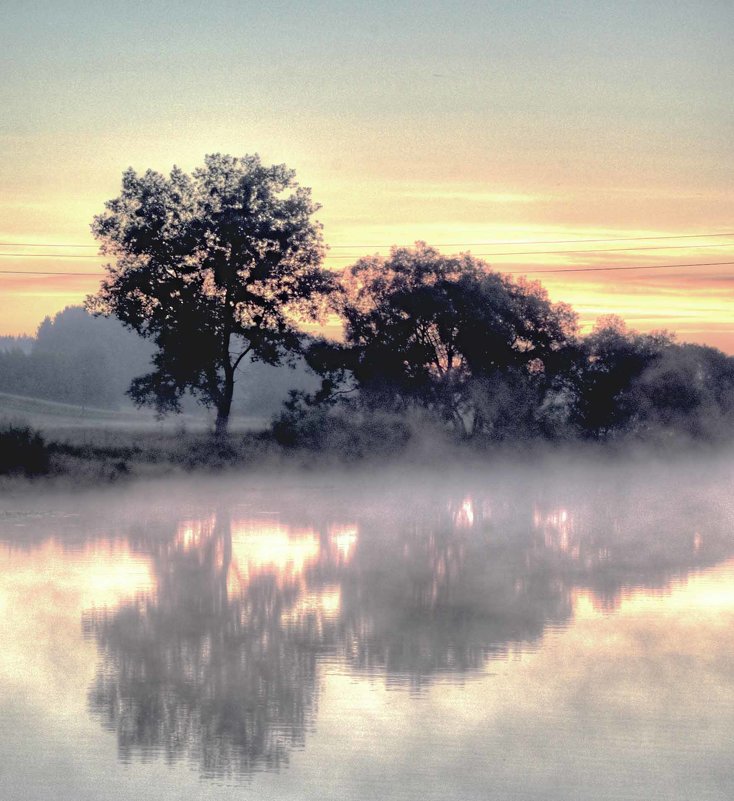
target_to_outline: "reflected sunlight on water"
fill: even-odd
[[[620,617],[649,615],[663,622],[669,616],[699,617],[708,624],[718,626],[726,620],[725,616],[734,614],[734,559],[702,572],[672,577],[666,587],[646,589],[631,587],[620,592],[617,606],[611,611]],[[592,619],[610,614],[609,608],[598,601],[593,592],[582,589],[574,592],[574,619]]]

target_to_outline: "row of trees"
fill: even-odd
[[[286,166],[264,166],[256,155],[239,159],[215,154],[190,176],[175,168],[168,177],[149,171],[141,176],[130,170],[123,175],[122,191],[93,222],[93,230],[110,262],[101,290],[86,303],[95,314],[113,315],[154,344],[153,371],[134,380],[129,393],[139,403],[152,403],[160,412],[177,411],[187,391],[217,411],[217,433],[226,433],[238,369],[246,358],[277,365],[303,355],[322,382],[318,392],[295,392],[275,428],[281,439],[323,446],[335,428],[351,429],[385,415],[401,421],[421,417],[463,438],[492,440],[532,436],[605,438],[623,432],[676,427],[695,435],[715,435],[734,418],[734,361],[715,349],[676,344],[668,333],[631,333],[618,318],[604,318],[590,336],[579,337],[575,312],[566,304],[551,302],[541,284],[502,276],[471,255],[446,256],[420,242],[414,249],[394,248],[389,257],[365,257],[339,275],[321,269],[324,251],[320,225],[312,219],[318,207]],[[306,320],[321,320],[329,312],[337,314],[345,327],[341,342],[308,338],[300,326]]]
[[[20,335],[18,336],[0,336],[0,353],[11,351],[20,351],[28,354],[31,351],[34,341],[32,337],[25,335]]]
[[[552,303],[541,285],[491,272],[486,264],[469,256],[447,257],[420,243],[413,249],[394,249],[389,258],[366,258],[346,270],[332,302],[345,322],[344,343],[313,343],[308,352],[309,363],[324,378],[320,393],[295,393],[277,428],[283,437],[325,443],[336,429],[353,426],[354,419],[369,420],[385,412],[437,421],[463,439],[490,441],[530,438],[583,438],[606,439],[622,435],[665,436],[681,435],[714,440],[730,434],[734,420],[734,360],[714,348],[677,344],[668,332],[644,334],[629,330],[618,316],[602,317],[589,336],[579,336],[575,312],[565,303]]]

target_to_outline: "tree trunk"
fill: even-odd
[[[224,375],[224,384],[219,395],[217,403],[217,416],[215,428],[215,435],[218,439],[227,437],[229,419],[234,389],[234,376],[235,370],[232,363],[229,351],[231,334],[231,329],[228,321],[224,331],[222,346],[222,364]],[[227,312],[232,315],[227,292],[226,306]]]
[[[215,434],[217,438],[223,438],[227,436],[228,432],[228,426],[234,388],[234,381],[228,377],[225,381],[220,402],[217,405],[217,415],[215,427]]]

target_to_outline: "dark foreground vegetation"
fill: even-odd
[[[289,411],[267,430],[232,433],[225,438],[206,431],[151,430],[90,428],[40,432],[22,423],[0,424],[0,492],[30,479],[59,483],[64,487],[82,487],[96,484],[197,473],[235,472],[263,476],[284,472],[360,468],[380,469],[393,465],[409,469],[431,466],[448,472],[457,467],[482,467],[490,462],[519,463],[552,457],[573,460],[583,456],[597,461],[622,457],[628,461],[655,456],[667,458],[717,452],[731,445],[732,438],[705,439],[663,429],[655,439],[630,434],[603,440],[578,440],[512,439],[489,442],[456,438],[449,430],[423,415],[403,415],[371,412],[352,417],[340,408],[317,412],[311,418],[298,415],[298,436],[294,435]]]
[[[0,475],[15,474],[30,476],[43,475],[50,472],[50,451],[42,436],[28,426],[8,424],[0,428]]]
[[[552,302],[541,284],[500,274],[469,254],[444,255],[424,243],[361,259],[338,275],[321,269],[324,252],[320,226],[311,219],[318,207],[285,166],[265,167],[255,155],[237,159],[216,154],[191,175],[125,172],[120,196],[110,201],[91,226],[110,262],[98,294],[88,297],[86,309],[71,308],[42,324],[35,341],[0,353],[0,391],[76,403],[115,406],[123,397],[167,415],[198,404],[215,411],[214,436],[156,437],[120,433],[116,443],[100,432],[83,442],[58,437],[48,444],[26,429],[7,429],[8,454],[0,473],[94,472],[113,477],[149,470],[303,461],[380,459],[420,454],[439,460],[453,449],[465,456],[553,445],[644,445],[659,448],[724,445],[734,440],[734,359],[711,347],[677,343],[669,332],[636,333],[615,316],[601,318],[590,335],[580,335],[574,310],[565,303]],[[271,428],[258,434],[232,435],[229,417],[241,411],[271,419]],[[305,334],[302,322],[323,320],[328,312],[339,319],[344,334],[336,341]]]

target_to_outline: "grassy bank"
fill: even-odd
[[[178,415],[161,420],[149,411],[100,409],[0,393],[0,476],[4,482],[29,478],[82,483],[109,482],[129,476],[139,477],[165,475],[195,469],[220,469],[233,464],[242,465],[265,459],[277,459],[276,448],[265,431],[267,421],[260,418],[233,418],[231,435],[226,442],[216,442],[211,435],[212,422],[202,415]]]
[[[0,447],[3,457],[0,467],[0,475],[11,479],[24,478],[90,483],[115,481],[129,477],[141,478],[170,475],[195,470],[217,470],[276,463],[283,458],[282,449],[265,433],[252,432],[232,436],[223,441],[217,441],[208,432],[125,430],[94,429],[90,427],[65,432],[60,438],[51,438],[27,426],[12,424],[0,428]]]
[[[362,420],[344,417],[325,425],[322,420],[304,422],[308,436],[293,440],[275,428],[264,428],[264,421],[236,419],[228,438],[216,439],[205,419],[180,416],[158,421],[145,414],[82,409],[78,407],[0,394],[0,407],[7,419],[0,418],[0,489],[33,481],[72,487],[200,473],[229,471],[265,473],[273,471],[362,467],[376,469],[400,463],[408,467],[431,466],[442,470],[458,464],[468,467],[498,460],[508,462],[544,458],[549,455],[572,460],[580,456],[594,459],[667,457],[716,450],[713,444],[674,436],[646,440],[628,437],[603,442],[520,440],[500,442],[458,441],[441,428],[416,419],[371,417]],[[8,412],[22,413],[9,418]]]
[[[58,439],[76,438],[85,431],[100,436],[105,432],[115,433],[154,434],[176,433],[182,431],[205,433],[213,427],[213,421],[205,414],[182,414],[160,419],[150,409],[137,409],[131,406],[121,409],[107,409],[70,404],[0,392],[0,421],[11,422],[22,422],[33,427],[49,438]],[[264,418],[234,416],[230,425],[234,432],[258,431],[267,427],[268,421]]]

